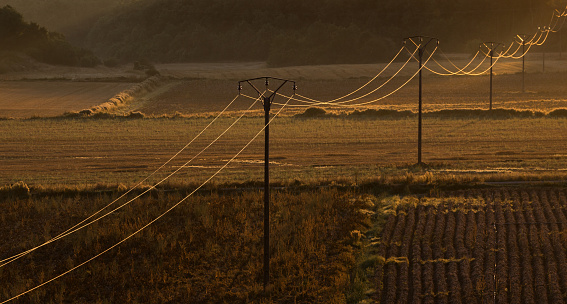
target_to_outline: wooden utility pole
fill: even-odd
[[[272,103],[277,93],[286,83],[291,82],[293,83],[293,90],[295,91],[297,87],[296,86],[295,81],[270,77],[261,77],[240,81],[237,89],[242,90],[241,82],[246,82],[257,92],[259,97],[263,100],[263,104],[265,120],[264,132],[265,136],[264,170],[264,216],[263,261],[264,265],[263,272],[263,283],[264,291],[266,291],[269,284],[270,270],[270,185],[269,164],[269,135],[270,113]],[[262,94],[252,82],[257,80],[264,80],[266,89]],[[269,90],[269,80],[277,80],[283,82],[276,90],[272,91]]]
[[[428,44],[435,40],[439,45],[439,40],[435,38],[419,36],[415,36],[404,39],[404,45],[408,40],[417,46],[418,50],[419,74],[419,83],[418,106],[418,160],[417,164],[419,165],[423,164],[422,159],[422,97],[422,81],[423,59],[423,55]],[[425,44],[424,42],[425,38],[429,40]],[[415,42],[417,39],[418,43]]]

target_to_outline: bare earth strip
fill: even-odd
[[[46,117],[62,115],[66,112],[82,110],[103,103],[116,94],[132,86],[132,83],[108,82],[83,82],[61,81],[9,81],[7,82],[0,82],[0,117],[26,118],[35,116],[42,117]]]

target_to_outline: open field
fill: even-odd
[[[236,89],[237,81],[205,79],[172,81],[170,89],[159,94],[155,94],[149,98],[141,98],[140,106],[133,105],[129,109],[139,111],[149,115],[162,115],[178,112],[188,115],[221,111],[238,92]],[[494,78],[493,108],[526,109],[549,111],[559,108],[567,108],[567,89],[564,85],[567,80],[567,72],[540,74],[528,74],[526,78],[526,93],[521,92],[522,75],[503,75]],[[469,76],[453,77],[428,76],[424,78],[423,93],[424,111],[436,111],[444,109],[489,109],[489,78],[484,76],[476,77]],[[339,80],[298,80],[299,89],[296,93],[322,101],[327,101],[347,94],[368,82],[371,78],[359,78]],[[417,111],[418,97],[418,82],[414,80],[395,94],[370,105],[360,107],[350,106],[348,102],[343,106],[324,106],[328,111],[339,112],[348,112],[358,109],[372,108]],[[408,77],[392,80],[378,92],[350,103],[366,103],[381,97],[391,92],[408,80]],[[306,104],[292,100],[291,106],[285,113],[298,113],[304,111]],[[248,108],[248,102],[240,102],[233,105],[232,110],[242,110]],[[375,88],[388,80],[380,77],[368,88]],[[371,90],[363,89],[360,93],[349,96],[348,100],[364,95]],[[276,102],[283,103],[287,99],[278,96]],[[257,96],[255,92],[249,90],[245,92],[250,96]],[[291,94],[288,86],[284,94]]]
[[[228,80],[239,80],[267,76],[299,80],[340,80],[364,77],[373,77],[386,66],[386,63],[366,64],[345,64],[285,67],[271,68],[262,62],[253,62],[249,63],[191,63],[157,64],[156,67],[165,75],[180,78]],[[545,72],[558,72],[567,70],[567,54],[560,57],[558,53],[546,53]],[[499,75],[506,74],[514,74],[521,71],[521,60],[507,59],[501,59],[494,68],[494,73]],[[445,67],[455,70],[446,58],[448,58],[457,66],[463,67],[473,58],[465,54],[449,54],[445,57],[438,52],[434,58]],[[531,73],[541,73],[543,68],[542,59],[543,53],[530,52],[526,57],[526,72]],[[383,75],[389,77],[402,67],[409,57],[404,53]],[[485,71],[489,66],[489,59],[484,62],[480,59],[474,61],[466,71],[470,71],[479,66],[477,72]],[[401,72],[400,76],[411,76],[417,69],[417,61],[410,61],[407,67]],[[431,60],[429,65],[434,71],[445,72]],[[425,71],[426,75],[431,73]]]
[[[375,300],[383,303],[564,303],[567,290],[567,258],[565,254],[567,221],[567,191],[563,188],[502,189],[494,190],[470,190],[451,193],[441,193],[441,198],[404,199],[390,216],[379,239],[375,240],[377,294]]]
[[[163,73],[181,79],[171,84],[171,90],[149,97],[150,102],[143,98],[140,107],[134,109],[147,114],[160,115],[176,112],[187,114],[220,111],[237,94],[236,85],[237,81],[260,76],[269,76],[296,80],[299,87],[298,94],[322,101],[331,100],[349,93],[364,85],[384,68],[385,64],[315,66],[280,68],[263,68],[261,63],[245,64],[221,65],[193,64],[159,65]],[[493,106],[499,108],[531,109],[544,111],[567,107],[566,95],[567,90],[563,84],[567,81],[567,61],[559,59],[556,54],[553,60],[548,58],[546,72],[542,73],[540,54],[531,54],[526,61],[526,92],[522,91],[521,60],[503,60],[495,68]],[[488,108],[489,100],[489,76],[460,76],[446,77],[434,75],[424,70],[423,98],[425,111],[434,111],[442,109]],[[366,94],[380,85],[385,84],[379,91],[351,103],[363,103],[378,99],[392,92],[401,86],[415,73],[416,68],[412,62],[392,81],[387,80],[401,67],[403,63],[395,63],[367,88],[347,98],[351,99]],[[394,94],[366,107],[416,111],[418,83],[416,78]],[[356,107],[346,105],[339,107],[327,107],[335,111],[351,111]],[[463,66],[467,63],[466,58],[456,57],[455,64]],[[305,108],[293,108],[289,111],[301,112]],[[444,66],[451,66],[447,61],[439,60]],[[235,109],[242,109],[246,107],[236,103]],[[478,70],[486,70],[486,63]],[[255,96],[255,92],[249,91],[249,95]],[[295,105],[306,105],[291,101]],[[433,64],[432,68],[442,71]],[[292,93],[288,88],[286,94]]]
[[[78,111],[98,105],[105,102],[116,94],[132,86],[132,82],[82,82],[60,81],[11,81],[7,82],[0,82],[0,117],[24,118],[33,117],[48,117],[59,116],[66,112]]]
[[[423,123],[423,166],[417,166],[417,116],[345,115],[368,107],[326,107],[328,115],[310,118],[293,116],[306,110],[302,107],[288,107],[271,125],[272,241],[272,285],[266,294],[261,287],[262,197],[258,187],[263,178],[263,116],[259,103],[230,129],[253,101],[241,95],[232,107],[173,160],[169,159],[200,133],[237,93],[237,81],[262,74],[298,80],[301,95],[326,100],[341,96],[363,85],[376,73],[376,65],[272,68],[255,64],[157,65],[167,78],[158,88],[102,115],[140,111],[146,115],[119,117],[0,119],[0,226],[0,260],[42,243],[101,209],[138,182],[143,181],[128,197],[150,188],[176,170],[181,170],[147,195],[85,229],[0,269],[0,301],[6,300],[89,259],[128,236],[185,197],[215,173],[257,134],[258,138],[203,189],[148,229],[75,272],[21,298],[21,303],[70,302],[161,302],[350,303],[405,303],[538,303],[538,299],[560,304],[567,293],[566,231],[567,117],[480,115],[472,112],[426,113]],[[1,75],[12,81],[0,82],[0,108],[16,117],[54,116],[91,107],[132,86],[125,82],[50,80],[44,75],[35,81],[22,80],[23,75]],[[537,72],[537,59],[531,58],[525,93],[521,93],[521,75],[516,74],[518,61],[503,66],[495,80],[494,107],[550,112],[567,106],[567,73],[564,61],[557,59],[545,73]],[[424,80],[424,110],[428,112],[450,109],[488,109],[488,77],[440,77],[427,74]],[[416,80],[373,108],[417,111],[417,85]],[[410,75],[406,73],[385,87],[385,92],[400,86]],[[493,188],[501,182],[525,187]],[[89,71],[76,71],[79,79],[86,80]],[[22,100],[17,106],[1,96]],[[116,68],[113,76],[125,71]]]
[[[237,81],[262,76],[280,77],[296,80],[299,87],[297,94],[324,101],[343,96],[365,84],[384,68],[385,64],[340,65],[267,68],[264,63],[206,63],[200,64],[156,64],[162,75],[170,78],[158,89],[141,96],[123,108],[122,112],[139,111],[148,115],[171,115],[177,112],[187,115],[213,113],[221,110],[238,94]],[[2,74],[0,80],[9,80],[0,82],[0,117],[59,116],[66,112],[81,110],[103,102],[126,87],[125,79],[140,79],[144,74],[127,67],[93,69],[52,67],[47,66],[35,71]],[[546,71],[542,73],[541,54],[533,53],[527,57],[526,92],[522,94],[521,60],[502,60],[495,68],[493,107],[504,108],[532,109],[543,111],[567,107],[566,99],[567,89],[564,84],[567,80],[567,61],[556,54],[548,55]],[[489,76],[459,76],[447,77],[435,76],[425,70],[423,93],[425,112],[443,109],[488,108],[489,92]],[[417,80],[415,79],[394,94],[367,107],[415,111],[417,107]],[[417,63],[410,63],[394,80],[390,81],[374,94],[358,99],[355,103],[366,102],[383,97],[401,86],[417,69]],[[348,98],[357,97],[386,82],[403,63],[396,62],[364,90]],[[467,60],[466,56],[450,55],[455,64],[464,65]],[[327,107],[334,111],[351,111],[356,108],[347,105],[343,107]],[[248,106],[240,102],[235,104],[231,111],[243,110]],[[303,107],[290,108],[289,113],[303,112]],[[447,67],[451,64],[440,57],[439,61]],[[256,96],[254,91],[246,91],[249,95]],[[432,62],[432,69],[440,69]],[[486,64],[478,70],[486,70]],[[289,87],[284,93],[291,94]],[[291,101],[296,105],[306,104]],[[70,82],[81,79],[80,83]]]
[[[0,133],[0,185],[10,184],[21,180],[29,184],[53,184],[84,185],[102,183],[117,183],[132,184],[147,176],[165,162],[206,127],[213,118],[193,118],[163,119],[49,119],[0,121],[0,129],[11,131]],[[352,182],[388,177],[393,170],[404,176],[417,161],[417,118],[389,119],[365,118],[328,118],[306,119],[282,117],[274,121],[271,130],[272,181],[288,182],[333,180],[339,176]],[[424,122],[423,145],[423,161],[430,165],[424,172],[440,176],[465,174],[489,179],[512,172],[518,176],[549,175],[562,180],[567,174],[567,118],[472,119],[425,118]],[[212,146],[171,179],[174,181],[200,183],[219,169],[263,128],[263,118],[243,118]],[[213,181],[218,182],[261,180],[263,167],[263,134],[252,145]],[[179,167],[197,154],[234,122],[237,118],[224,117],[219,120],[163,170],[146,183],[158,180]]]

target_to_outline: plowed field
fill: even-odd
[[[444,194],[439,198],[426,198],[403,204],[389,217],[377,249],[379,255],[384,258],[377,268],[376,275],[377,290],[376,299],[382,303],[564,303],[567,292],[567,194],[567,188],[470,190]]]

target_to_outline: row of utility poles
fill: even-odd
[[[294,95],[297,88],[296,82],[292,80],[270,77],[260,77],[239,81],[238,86],[239,93],[243,89],[242,84],[246,83],[258,94],[258,98],[262,100],[264,111],[265,122],[264,129],[265,138],[264,173],[264,208],[263,257],[263,281],[264,291],[268,291],[270,272],[270,202],[269,145],[269,138],[270,110],[278,91],[287,83],[292,83],[292,88]],[[418,88],[418,165],[422,165],[422,112],[423,108],[422,95],[422,82],[423,56],[428,46],[432,43],[440,44],[437,38],[421,36],[415,36],[404,39],[404,44],[408,41],[412,41],[417,47],[419,67]],[[493,60],[497,49],[505,46],[501,43],[493,42],[484,42],[480,47],[485,46],[488,50],[488,55],[490,59],[490,104],[489,109],[492,110],[493,90]],[[517,35],[522,45],[522,92],[525,92],[525,48],[529,35]],[[270,81],[277,81],[280,85],[274,90],[269,89]],[[263,81],[265,86],[265,90],[263,93],[259,88],[258,81]],[[544,54],[544,70],[545,68],[545,52]]]
[[[418,48],[419,75],[418,78],[419,83],[418,88],[418,165],[423,165],[422,158],[422,86],[423,56],[428,45],[433,42],[439,44],[439,40],[436,38],[421,36],[415,36],[413,37],[404,38],[404,44],[408,41],[412,41]],[[485,47],[489,50],[487,54],[490,58],[490,67],[489,78],[490,82],[489,101],[489,110],[491,111],[493,107],[493,69],[495,52],[498,48],[502,48],[505,46],[501,43],[495,42],[486,42],[480,44],[479,48]],[[522,34],[517,36],[522,47],[522,93],[525,93],[525,68],[526,46],[529,37],[529,35]],[[543,52],[543,70],[545,73],[545,52]],[[548,29],[544,27],[544,31]],[[497,55],[500,56],[501,52]]]

